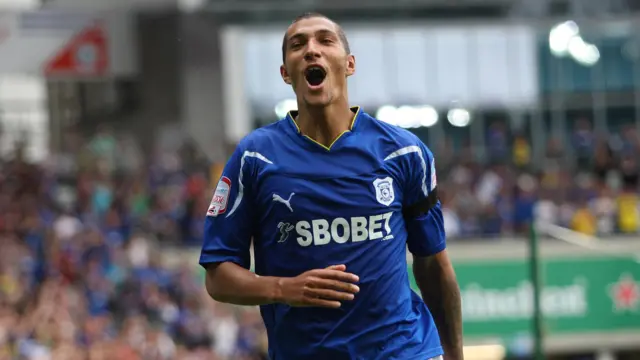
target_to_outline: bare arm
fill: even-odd
[[[262,305],[279,302],[281,298],[280,279],[275,277],[261,277],[232,262],[223,262],[225,263],[213,264],[207,267],[205,283],[207,292],[214,300],[225,303],[250,306]]]
[[[413,269],[416,281],[425,302],[433,316],[445,351],[445,360],[463,360],[462,318],[461,311],[461,295],[453,267],[445,249],[437,254],[427,257],[420,257],[414,256]]]
[[[359,278],[353,274],[345,272],[347,266],[341,265],[331,266],[325,269],[310,270],[296,277],[279,277],[259,276],[232,262],[225,262],[220,264],[210,265],[207,269],[205,283],[208,294],[216,301],[248,306],[263,305],[275,303],[284,303],[294,306],[313,306],[335,308],[341,307],[341,301],[347,301],[352,300],[359,289],[354,283],[358,282]]]

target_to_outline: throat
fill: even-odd
[[[314,128],[316,129],[311,129],[311,131],[307,133],[303,132],[303,136],[304,135],[325,148],[329,150],[332,146],[344,133],[349,131],[349,129],[345,129],[341,131],[326,130],[321,128]]]
[[[341,111],[327,111],[329,108],[325,108],[320,112],[300,110],[295,118],[297,124],[301,133],[315,142],[328,149],[344,133],[351,130],[351,127],[355,113],[348,107]]]

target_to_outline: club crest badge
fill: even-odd
[[[389,177],[374,180],[373,183],[375,190],[376,194],[376,198],[379,203],[383,205],[388,206],[392,204],[395,198],[394,190],[393,185],[393,179]]]

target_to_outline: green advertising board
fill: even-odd
[[[563,259],[549,259],[543,263],[543,289],[541,295],[541,304],[544,315],[545,332],[550,335],[570,334],[632,330],[640,330],[640,264],[634,260],[617,258],[567,258]],[[489,261],[457,261],[455,265],[463,300],[463,315],[465,338],[509,338],[521,333],[527,333],[531,328],[533,309],[533,292],[527,262],[520,260],[493,260]],[[412,286],[417,290],[411,271]]]
[[[640,264],[634,260],[635,254],[640,254],[640,242],[635,239],[607,239],[607,246],[617,256],[602,256],[590,251],[572,245],[555,242],[541,243],[542,257],[543,288],[541,302],[544,314],[545,347],[550,351],[589,351],[602,348],[620,348],[637,349],[640,344]],[[518,347],[530,340],[533,310],[533,293],[529,275],[525,242],[507,241],[500,243],[490,243],[477,241],[449,246],[463,297],[463,318],[466,343],[500,342],[509,347]],[[409,272],[412,286],[417,290],[411,270]],[[198,259],[195,253],[189,258]]]

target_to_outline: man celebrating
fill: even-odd
[[[268,334],[270,359],[275,360],[426,359],[462,359],[461,302],[457,281],[446,251],[442,214],[437,196],[435,167],[432,153],[418,138],[409,132],[377,120],[348,103],[347,78],[355,73],[355,58],[350,53],[346,37],[339,25],[319,14],[306,14],[296,19],[283,38],[281,76],[296,92],[298,109],[272,125],[256,130],[241,141],[225,168],[207,214],[200,264],[207,269],[206,289],[214,300],[241,305],[259,305]],[[411,290],[407,272],[406,247],[414,256],[413,269],[423,300]],[[255,274],[249,271],[251,238],[255,253]]]

